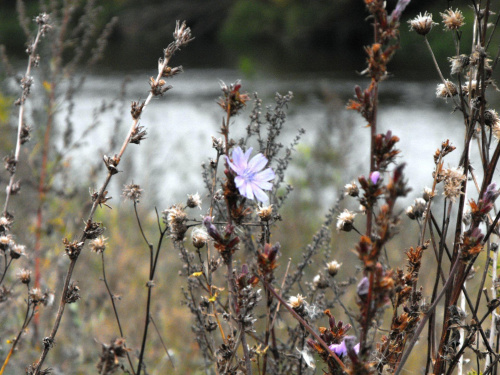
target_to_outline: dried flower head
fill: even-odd
[[[408,21],[410,25],[410,30],[412,30],[418,33],[419,34],[424,36],[429,33],[433,26],[438,24],[432,21],[432,14],[425,12],[423,16],[421,13],[413,19]]]
[[[206,230],[202,228],[194,228],[191,234],[193,246],[199,249],[203,247],[208,243],[209,237],[209,236]]]
[[[21,129],[20,140],[21,144],[24,144],[28,142],[31,138],[31,134],[32,128],[29,126],[25,124],[24,123]]]
[[[451,64],[451,72],[452,76],[454,74],[461,73],[468,67],[470,63],[470,59],[468,55],[463,54],[461,55],[452,57],[448,58],[448,59]]]
[[[45,298],[45,294],[42,292],[40,288],[31,288],[29,292],[29,299],[31,303],[36,305],[40,303],[43,303]]]
[[[127,199],[129,199],[134,202],[138,204],[143,191],[138,184],[135,184],[131,183],[133,184],[124,185],[124,188],[122,192],[122,196]]]
[[[183,206],[179,204],[171,206],[169,209],[163,211],[163,220],[169,227],[171,234],[174,239],[181,240],[184,238],[185,233],[188,229],[185,223],[187,220],[187,215],[184,211]]]
[[[414,207],[412,204],[405,209],[405,213],[411,220],[415,220],[416,218],[415,214],[414,213]]]
[[[323,274],[317,274],[313,279],[313,284],[315,288],[321,289],[325,289],[329,287],[329,285],[328,281],[324,276]]]
[[[198,207],[201,211],[202,200],[198,192],[195,194],[188,194],[188,197],[186,205],[187,207],[192,208]]]
[[[498,114],[496,110],[492,109],[487,109],[484,114],[484,117],[485,125],[489,126],[493,126],[493,129],[496,125],[498,127],[500,123],[500,119]]]
[[[257,210],[257,214],[259,217],[261,221],[265,221],[266,222],[270,220],[271,220],[273,211],[273,206],[272,204],[268,206],[262,206]]]
[[[288,304],[292,309],[297,310],[304,306],[305,300],[301,294],[296,295],[298,296],[290,296],[288,302]]]
[[[84,244],[84,242],[73,241],[71,242],[66,238],[65,237],[62,241],[65,247],[65,251],[67,256],[72,260],[73,260],[77,259],[80,254],[82,248]]]
[[[427,204],[427,202],[422,198],[416,198],[414,202],[414,212],[417,217],[423,217]]]
[[[12,224],[12,220],[5,216],[1,216],[3,217],[0,217],[0,232],[5,232],[9,230]]]
[[[136,126],[132,132],[130,136],[130,138],[129,143],[136,144],[140,144],[141,141],[145,139],[146,139],[147,131],[143,126]]]
[[[117,371],[121,367],[119,360],[120,358],[124,358],[130,350],[126,347],[126,343],[124,338],[118,338],[113,340],[110,345],[102,343],[102,350],[99,361],[97,365],[97,369],[100,374],[111,374]]]
[[[14,155],[8,155],[3,158],[4,162],[4,168],[8,171],[10,175],[13,175],[14,174],[16,170],[17,160],[16,160]]]
[[[25,246],[16,244],[13,244],[15,245],[11,246],[9,254],[12,259],[17,259],[21,257],[23,255],[25,255]]]
[[[344,231],[348,232],[352,230],[353,229],[353,225],[354,217],[357,215],[347,209],[345,209],[338,217],[337,223],[336,226],[338,231]]]
[[[20,282],[24,284],[29,284],[31,280],[31,271],[27,269],[23,268],[21,269],[19,269],[16,275]]]
[[[444,181],[444,190],[443,194],[447,198],[454,202],[462,193],[461,189],[462,187],[462,183],[466,178],[463,172],[463,168],[457,167],[459,168],[452,168],[444,169],[441,173],[442,177]]]
[[[11,235],[4,235],[0,236],[0,250],[4,251],[8,251],[14,244],[13,240]]]
[[[461,11],[457,9],[454,11],[451,9],[447,9],[444,13],[440,13],[441,17],[442,17],[444,26],[445,26],[445,30],[454,31],[458,30],[461,27],[465,24],[464,21],[464,17]]]
[[[99,236],[99,237],[95,239],[90,242],[90,247],[91,251],[98,253],[102,253],[105,251],[107,243],[106,242],[107,238],[106,238],[103,236]]]
[[[334,276],[338,273],[338,271],[342,265],[342,264],[335,260],[332,261],[327,263],[326,266],[327,271],[329,274],[329,275],[333,277]]]
[[[423,199],[427,202],[433,199],[436,194],[436,192],[433,192],[431,188],[425,186],[423,194]]]
[[[353,181],[350,183],[345,185],[344,187],[345,195],[348,196],[357,197],[359,194],[359,189],[355,182]]]
[[[218,103],[225,112],[229,112],[231,116],[237,115],[240,111],[247,104],[245,103],[251,99],[247,94],[240,93],[241,85],[240,81],[238,80],[232,84],[228,87],[223,81],[220,81],[221,89],[223,93],[223,97],[219,99]]]
[[[446,80],[446,85],[442,83],[437,85],[436,90],[436,97],[441,98],[448,98],[454,96],[458,94],[457,86],[452,82],[448,80]]]

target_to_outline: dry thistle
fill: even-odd
[[[419,34],[424,36],[428,34],[434,25],[437,25],[437,23],[433,22],[432,18],[432,14],[425,12],[423,16],[421,13],[413,19],[408,21],[410,25],[410,30],[417,32]]]
[[[29,284],[31,280],[31,271],[27,269],[23,268],[18,271],[16,275],[20,282],[24,284]]]
[[[187,207],[192,208],[198,207],[201,210],[202,201],[200,196],[199,193],[195,193],[197,194],[188,194],[188,198],[186,204]]]
[[[438,84],[436,88],[436,97],[439,98],[448,98],[452,96],[457,96],[458,92],[456,85],[452,82],[448,80],[445,81],[446,85],[443,83]]]
[[[445,30],[452,31],[456,31],[465,24],[464,21],[464,17],[461,11],[457,9],[454,11],[451,9],[447,9],[444,13],[440,13],[440,14],[443,19],[443,23],[445,27]]]
[[[124,188],[122,192],[122,197],[126,198],[124,199],[129,199],[135,203],[138,203],[143,191],[138,184],[135,184],[131,183],[133,184],[124,185]]]
[[[352,212],[347,209],[345,209],[338,217],[338,218],[336,226],[338,231],[344,231],[348,232],[352,230],[353,228],[353,221],[356,214]]]
[[[468,67],[470,63],[470,59],[468,55],[463,54],[461,55],[448,58],[448,60],[451,64],[451,72],[452,76],[454,74],[461,73]]]
[[[346,196],[357,197],[359,194],[359,189],[355,182],[353,180],[350,184],[346,184],[344,187],[345,193]]]
[[[333,277],[334,276],[337,274],[342,265],[342,264],[335,260],[332,261],[327,263],[326,266],[327,271],[329,275]]]
[[[90,247],[91,251],[98,253],[102,253],[105,251],[107,243],[106,242],[107,238],[103,237],[105,236],[101,236],[97,238],[90,242]]]
[[[259,217],[261,221],[268,222],[270,219],[271,221],[273,210],[273,205],[271,204],[272,205],[259,207],[258,211],[257,209],[257,214]]]
[[[442,170],[441,174],[444,181],[444,189],[443,194],[447,198],[454,202],[462,193],[461,188],[462,190],[462,184],[466,178],[463,172],[463,168],[457,167],[459,168],[450,168]]]
[[[209,237],[208,233],[204,229],[200,228],[194,228],[191,234],[193,246],[198,249],[202,248],[208,243]]]

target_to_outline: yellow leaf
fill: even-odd
[[[218,294],[216,292],[209,300],[209,302],[215,302],[217,298]]]
[[[189,276],[191,277],[198,277],[204,274],[202,273],[204,272],[199,271],[201,272],[194,272],[194,273]]]
[[[52,87],[51,83],[50,83],[47,81],[43,81],[43,86],[46,91],[50,93],[52,91]]]

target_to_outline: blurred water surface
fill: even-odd
[[[219,130],[224,113],[216,102],[220,94],[219,80],[231,83],[240,78],[240,72],[231,70],[189,70],[169,82],[174,87],[164,97],[154,99],[144,112],[140,124],[148,129],[148,138],[139,147],[132,144],[127,151],[128,161],[120,165],[124,171],[122,179],[128,178],[144,187],[157,204],[164,205],[184,200],[185,194],[203,190],[200,165],[216,154],[211,148],[211,136],[220,136]],[[273,105],[275,92],[285,94],[291,90],[295,96],[288,110],[288,119],[282,142],[287,145],[301,127],[307,131],[301,142],[306,150],[316,147],[319,137],[332,137],[333,144],[341,147],[344,167],[338,172],[345,184],[367,170],[369,150],[369,130],[360,115],[345,109],[345,104],[353,95],[355,84],[366,85],[366,80],[361,77],[355,81],[333,73],[307,75],[260,76],[242,80],[242,90],[250,93],[257,92],[265,105]],[[407,176],[414,191],[412,198],[424,187],[432,185],[433,153],[445,139],[449,139],[460,149],[463,142],[463,123],[460,112],[452,113],[453,105],[435,97],[435,82],[402,81],[396,77],[381,83],[379,115],[379,132],[390,130],[400,138],[401,162],[407,162]],[[133,100],[145,99],[148,93],[150,72],[138,71],[127,75],[131,81],[127,85],[125,113],[105,113],[98,128],[89,137],[82,151],[88,158],[72,158],[79,176],[86,176],[89,158],[99,159],[104,154],[112,154],[118,150],[109,150],[109,138],[116,135],[119,147],[131,123],[129,103]],[[125,75],[105,75],[89,75],[83,90],[77,94],[73,121],[77,138],[92,121],[92,111],[104,100],[110,101],[118,96]],[[244,134],[244,130],[249,121],[252,103],[231,125],[231,133],[235,139]],[[458,151],[448,157],[445,165],[455,166],[460,155]],[[123,119],[119,134],[112,134],[116,117]],[[306,168],[324,168],[313,161]],[[343,139],[335,132],[335,128],[343,128]],[[333,130],[325,131],[329,124],[333,124]],[[294,157],[302,157],[299,151]],[[60,121],[65,116],[62,110]],[[333,199],[334,194],[326,194]]]

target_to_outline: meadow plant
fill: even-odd
[[[287,147],[280,142],[293,94],[275,94],[275,104],[264,108],[259,95],[246,93],[240,81],[229,84],[221,82],[221,96],[218,101],[222,117],[219,134],[210,140],[214,156],[203,167],[204,193],[188,192],[184,203],[172,202],[164,211],[155,210],[157,235],[154,242],[138,207],[143,198],[143,188],[134,182],[124,186],[122,197],[132,203],[138,233],[147,248],[148,262],[144,315],[132,312],[135,322],[143,327],[139,345],[131,345],[120,312],[118,295],[113,294],[106,271],[106,252],[108,240],[103,223],[94,220],[98,209],[112,208],[108,189],[130,143],[142,144],[148,132],[139,122],[152,99],[164,96],[172,88],[166,81],[184,70],[170,65],[173,55],[192,40],[190,27],[178,22],[169,45],[158,62],[158,73],[149,80],[150,89],[146,100],[131,103],[132,124],[117,154],[102,156],[106,177],[98,190],[90,189],[91,205],[82,229],[62,240],[68,264],[64,279],[55,294],[59,300],[49,333],[42,340],[38,361],[26,365],[26,374],[49,374],[52,369],[44,367],[68,304],[78,303],[84,293],[72,278],[81,254],[86,247],[100,256],[103,281],[117,327],[116,337],[101,345],[96,369],[100,375],[121,372],[136,375],[150,373],[147,344],[154,328],[171,363],[171,373],[176,373],[175,358],[170,357],[169,334],[162,334],[151,312],[159,298],[155,291],[160,255],[167,241],[180,253],[183,306],[192,314],[192,337],[185,336],[186,343],[196,341],[205,374],[385,374],[400,374],[414,357],[420,372],[439,374],[496,374],[499,360],[498,307],[498,213],[495,202],[500,193],[494,180],[500,149],[500,117],[489,105],[485,95],[497,87],[492,77],[500,53],[491,61],[489,52],[499,18],[491,25],[491,1],[472,1],[472,47],[466,52],[461,44],[465,18],[460,10],[447,9],[441,15],[445,32],[452,35],[456,55],[451,57],[449,78],[442,72],[427,37],[439,28],[428,11],[409,21],[409,27],[423,38],[440,78],[435,93],[461,115],[464,125],[464,144],[460,151],[448,140],[443,140],[433,156],[434,170],[428,172],[431,185],[405,209],[399,203],[411,190],[407,183],[405,165],[399,161],[398,137],[390,130],[378,134],[379,87],[388,76],[387,65],[400,46],[401,17],[410,0],[400,0],[389,13],[383,0],[364,0],[373,28],[373,43],[366,47],[368,87],[354,87],[355,96],[346,107],[359,113],[366,122],[370,136],[369,164],[365,173],[346,185],[296,265],[283,259],[294,251],[277,242],[284,204],[294,188],[286,183],[286,174],[304,130],[300,129]],[[20,341],[41,306],[50,304],[53,294],[32,285],[32,270],[21,268],[15,277],[10,277],[11,265],[29,250],[17,243],[11,229],[16,218],[7,210],[19,188],[16,178],[21,145],[30,137],[23,115],[33,82],[30,69],[39,62],[36,52],[41,37],[55,29],[50,16],[44,13],[34,19],[39,29],[28,49],[28,68],[21,81],[16,150],[4,160],[9,179],[0,226],[0,250],[4,260],[0,286],[0,304],[16,301],[15,287],[25,285],[25,316],[0,370],[3,375]],[[333,234],[343,240],[348,234],[358,239],[351,245],[359,265],[351,267],[336,260],[331,246]],[[393,242],[403,224],[416,232],[415,243],[404,244],[405,263],[394,266]],[[445,168],[445,160],[450,153],[462,152],[457,166]],[[252,102],[247,128],[238,130],[238,120]],[[351,199],[356,202],[357,210],[340,207]],[[94,13],[93,2],[87,2],[86,17]],[[84,36],[88,18],[77,25]],[[423,265],[435,271],[422,276]],[[475,359],[467,363],[464,354]],[[104,36],[96,47],[103,46]]]

